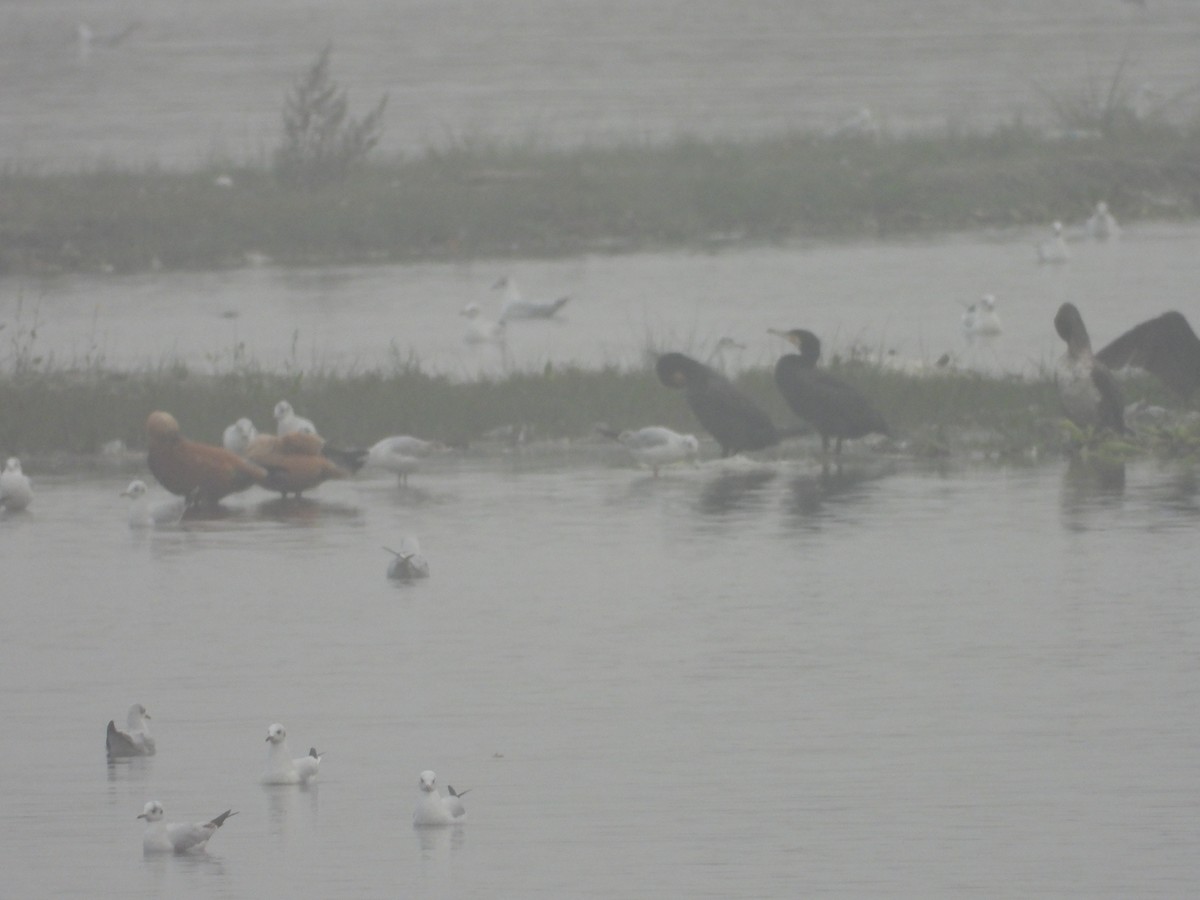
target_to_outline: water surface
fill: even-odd
[[[0,519],[5,601],[0,607],[7,834],[0,857],[9,885],[25,895],[94,896],[97,883],[119,896],[299,896],[915,896],[1182,896],[1197,885],[1197,619],[1191,562],[1200,505],[1194,471],[1142,463],[1115,479],[1052,462],[1034,468],[926,471],[861,454],[827,473],[794,448],[781,459],[675,469],[657,480],[633,468],[616,447],[569,454],[449,456],[435,461],[406,490],[374,477],[323,485],[308,502],[281,504],[256,490],[228,501],[228,516],[143,535],[128,531],[119,492],[134,470],[75,470],[39,475],[33,511]],[[241,811],[213,838],[207,858],[142,860],[137,812],[150,797],[166,803],[169,818],[207,818],[231,806]],[[319,784],[308,790],[259,787],[267,724],[285,722],[295,748],[327,751]],[[102,750],[104,723],[137,700],[150,708],[160,750],[156,758],[108,767]],[[467,825],[423,834],[408,825],[422,768],[469,793]],[[387,581],[385,545],[419,534],[433,577],[408,587]]]

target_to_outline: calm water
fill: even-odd
[[[291,0],[5,0],[0,12],[0,152],[2,160],[69,168],[101,161],[189,166],[214,158],[265,159],[279,142],[282,97],[329,39],[334,42],[334,76],[350,91],[352,110],[361,116],[385,92],[390,97],[382,152],[412,151],[480,137],[554,145],[671,138],[680,134],[738,137],[805,128],[833,128],[865,107],[890,131],[986,127],[1021,116],[1028,122],[1053,124],[1050,101],[1103,100],[1119,67],[1122,87],[1144,112],[1183,121],[1197,112],[1196,43],[1200,30],[1200,4],[1187,0],[1151,0],[1144,8],[1122,0],[848,0],[830,5],[782,0],[656,0],[361,0],[342,4]],[[79,47],[78,24],[87,22],[94,35],[89,49]],[[114,48],[104,42],[133,24],[140,26]]]
[[[385,478],[324,485],[309,502],[281,505],[256,490],[228,502],[229,517],[141,535],[127,530],[120,491],[133,471],[97,470],[39,475],[33,511],[0,519],[3,744],[6,772],[0,869],[12,896],[380,897],[747,896],[1186,896],[1200,884],[1197,639],[1193,560],[1200,491],[1195,471],[1139,464],[1114,484],[1055,462],[1030,469],[914,471],[905,465],[863,459],[825,476],[801,458],[759,464],[711,462],[651,480],[611,448],[573,455],[448,457],[433,463],[404,491]],[[230,806],[238,809],[201,859],[142,859],[137,814],[147,798],[162,799],[171,818],[206,819]],[[259,787],[267,724],[286,723],[294,747],[326,750],[320,783],[310,790]],[[466,826],[425,834],[410,828],[417,773],[427,767],[469,794]],[[108,767],[103,754],[103,724],[136,700],[150,708],[160,750],[155,758]],[[419,534],[434,574],[408,588],[387,581],[385,545]]]
[[[292,270],[268,266],[222,272],[0,279],[0,366],[25,353],[60,365],[98,363],[133,369],[183,360],[197,370],[227,371],[243,360],[273,368],[372,368],[415,357],[426,369],[464,377],[554,364],[640,364],[647,347],[681,349],[708,359],[721,335],[733,336],[746,346],[723,360],[728,368],[771,364],[786,347],[766,329],[806,327],[821,335],[828,355],[861,346],[875,359],[894,355],[903,364],[930,363],[948,351],[962,367],[1028,373],[1063,353],[1050,321],[1061,302],[1078,304],[1098,347],[1142,319],[1175,307],[1198,322],[1200,225],[1138,223],[1117,242],[1102,244],[1075,239],[1068,265],[1037,265],[1034,244],[1041,232],[976,233],[924,241],[760,247],[711,254],[675,253],[588,257],[546,262],[524,261]],[[572,295],[559,321],[510,323],[506,348],[466,345],[462,306],[477,301],[491,317],[498,316],[501,298],[489,288],[504,273],[513,274],[531,301]],[[968,344],[960,329],[963,306],[995,293],[1005,333],[993,340]],[[269,422],[269,410],[248,412]]]

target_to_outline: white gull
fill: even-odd
[[[186,504],[186,497],[166,497],[152,500],[148,493],[148,487],[142,480],[134,479],[120,495],[131,498],[128,520],[130,528],[150,528],[178,523],[184,515]]]
[[[33,501],[33,492],[30,479],[23,473],[20,461],[15,457],[11,457],[7,461],[0,475],[0,508],[13,512],[25,510]]]
[[[141,703],[131,705],[127,715],[126,730],[122,731],[116,727],[114,719],[108,722],[106,737],[106,751],[109,759],[154,755],[156,751],[155,742],[146,723],[150,716]]]
[[[143,837],[143,851],[147,854],[163,852],[185,853],[202,851],[210,838],[227,819],[236,813],[231,808],[208,822],[190,823],[165,823],[163,805],[157,801],[150,801],[145,804],[143,812],[136,817],[147,822]]]
[[[439,794],[436,784],[436,776],[433,771],[427,770],[420,774],[418,785],[421,792],[413,818],[414,826],[440,826],[458,824],[465,821],[466,810],[460,798],[469,791],[455,792],[452,786],[448,786],[448,796],[444,797]]]
[[[300,758],[292,758],[286,742],[286,731],[281,724],[275,723],[269,726],[266,740],[269,744],[266,770],[260,782],[267,785],[286,784],[308,784],[317,776],[323,754],[318,753],[315,748],[311,748],[308,755]]]

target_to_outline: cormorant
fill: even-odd
[[[656,362],[656,373],[664,385],[685,391],[687,402],[700,423],[717,441],[724,457],[746,451],[760,450],[774,445],[793,432],[778,430],[766,413],[716,370],[686,355],[672,352],[661,355]]]
[[[777,361],[774,374],[777,386],[796,415],[813,425],[821,435],[823,451],[828,452],[830,438],[836,439],[835,454],[840,454],[843,439],[859,438],[871,433],[890,435],[891,431],[883,418],[857,389],[835,377],[817,369],[820,352],[820,340],[811,332],[800,328],[784,332],[770,328],[769,332],[787,340],[798,348],[801,352],[786,354]]]
[[[1122,396],[1115,379],[1105,364],[1094,357],[1086,327],[1077,308],[1070,302],[1061,305],[1054,319],[1056,331],[1067,344],[1067,353],[1056,372],[1056,380],[1061,401],[1068,418],[1081,427],[1091,426],[1110,429],[1120,434],[1128,431],[1124,423]]]

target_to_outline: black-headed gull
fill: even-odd
[[[696,437],[690,434],[682,434],[661,426],[649,426],[634,430],[625,430],[615,434],[615,439],[625,447],[639,464],[651,468],[654,476],[658,476],[660,467],[688,460],[695,461],[699,452],[699,443]]]
[[[504,276],[493,285],[493,290],[504,290],[504,299],[501,307],[499,323],[517,319],[547,319],[553,317],[569,300],[570,296],[563,296],[551,301],[539,303],[524,300],[513,277]]]
[[[225,429],[223,433],[223,444],[225,448],[233,452],[244,456],[247,448],[252,440],[257,436],[258,432],[252,421],[246,417],[242,417]]]
[[[20,461],[15,456],[7,459],[4,469],[0,473],[0,508],[14,512],[26,509],[32,502],[34,497],[30,479],[23,473]]]
[[[440,444],[407,435],[396,435],[381,439],[369,448],[363,467],[379,468],[397,474],[400,484],[406,484],[408,475],[417,470],[422,459],[441,448]]]
[[[467,318],[468,322],[467,330],[464,335],[464,341],[469,344],[482,344],[487,343],[504,344],[506,334],[504,322],[497,322],[484,317],[478,303],[468,303],[459,314]]]
[[[118,729],[113,719],[108,722],[106,737],[106,750],[108,757],[112,759],[154,755],[156,751],[155,741],[149,732],[147,721],[151,718],[144,706],[139,703],[131,706],[128,712],[125,731]]]
[[[965,336],[970,340],[979,337],[993,337],[999,335],[1002,331],[999,317],[995,310],[996,298],[991,294],[985,294],[979,303],[967,306],[962,316],[962,326]]]
[[[390,579],[405,581],[429,577],[430,572],[428,561],[420,551],[419,543],[415,537],[407,536],[402,540],[399,551],[384,547],[394,557],[389,566],[387,574]]]
[[[134,479],[120,495],[131,498],[128,520],[130,528],[150,528],[179,523],[183,516],[187,505],[184,497],[171,497],[152,500],[148,494],[148,486],[139,479]]]
[[[298,758],[292,758],[286,742],[286,731],[281,724],[275,723],[269,726],[266,740],[269,744],[267,764],[261,783],[271,785],[294,784],[305,785],[311,783],[317,776],[323,754],[317,752],[315,748],[311,748],[308,755]]]
[[[1105,201],[1098,201],[1092,214],[1087,221],[1086,226],[1087,232],[1094,240],[1103,241],[1120,237],[1120,229],[1116,219],[1110,211]]]
[[[280,400],[274,407],[273,415],[277,423],[277,435],[282,436],[292,433],[299,432],[313,434],[319,434],[311,420],[297,415],[288,401]]]
[[[413,819],[415,826],[442,826],[462,823],[465,819],[466,811],[461,799],[468,791],[456,792],[452,786],[448,786],[448,796],[443,797],[439,794],[436,784],[436,776],[433,771],[427,770],[420,773],[418,785],[421,792]]]
[[[1063,225],[1061,221],[1055,221],[1052,226],[1053,234],[1050,238],[1040,241],[1036,246],[1039,263],[1048,264],[1055,264],[1068,262],[1070,258],[1070,253],[1063,234]]]
[[[166,852],[182,853],[203,851],[208,841],[230,816],[238,814],[230,808],[209,822],[189,823],[167,823],[163,821],[164,811],[162,804],[157,801],[150,801],[145,804],[143,811],[137,818],[144,819],[146,823],[143,839],[143,851],[147,854]]]

